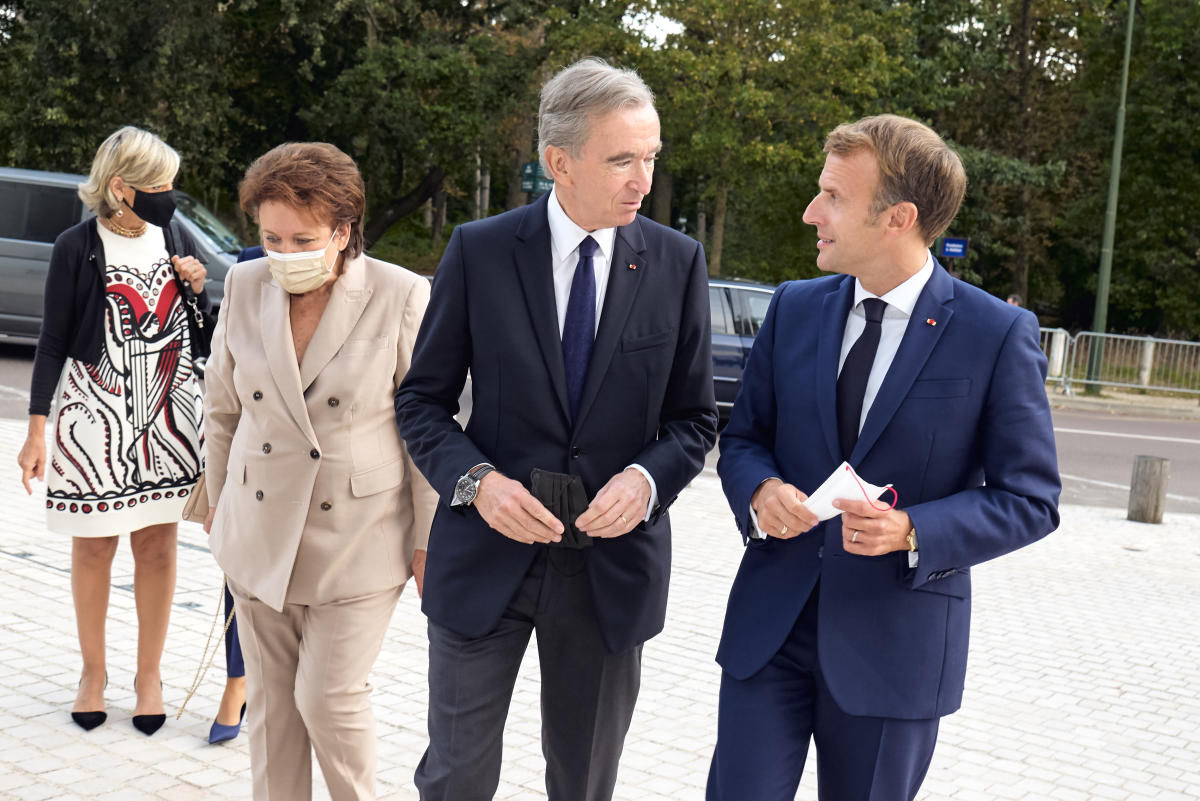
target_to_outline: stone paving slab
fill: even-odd
[[[1062,530],[1038,544],[975,570],[974,627],[964,709],[943,721],[938,749],[920,797],[923,801],[1196,799],[1200,791],[1200,515],[1168,515],[1160,526],[1130,523],[1120,510],[1064,506]],[[179,581],[163,667],[169,723],[150,739],[131,727],[136,634],[130,554],[124,537],[115,562],[110,606],[108,723],[87,734],[69,722],[80,662],[69,588],[69,541],[45,532],[42,495],[24,495],[14,460],[24,434],[24,422],[0,420],[0,464],[9,471],[0,483],[0,733],[0,799],[105,801],[245,799],[251,794],[245,735],[217,747],[204,741],[222,689],[221,658],[177,722],[174,717],[198,666],[218,603],[220,577],[198,525],[180,524]],[[715,733],[719,670],[713,660],[728,590],[742,550],[715,474],[707,469],[674,505],[675,559],[666,631],[645,647],[643,689],[625,751],[615,797],[624,801],[689,801],[701,799]],[[401,599],[372,679],[378,724],[379,798],[416,800],[411,777],[425,745],[425,626],[411,585]],[[544,799],[536,653],[532,647],[522,668],[506,734],[500,799]],[[816,799],[812,761],[797,798]],[[317,800],[329,797],[314,769]]]

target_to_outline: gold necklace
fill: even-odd
[[[145,233],[147,229],[147,224],[144,220],[140,228],[134,229],[127,228],[119,224],[110,217],[108,218],[103,218],[105,225],[113,232],[121,236],[128,238],[135,238],[139,237]]]

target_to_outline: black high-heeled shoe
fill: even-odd
[[[132,716],[132,725],[139,731],[148,736],[152,735],[160,729],[165,723],[166,717],[165,713],[156,714],[136,715]],[[136,693],[136,676],[134,682],[134,688]],[[160,689],[163,686],[160,680]]]
[[[86,731],[94,729],[103,724],[107,719],[107,715],[106,711],[90,711],[78,712],[72,711],[71,715],[73,722]],[[108,685],[108,678],[106,672],[105,689]]]
[[[71,712],[72,720],[85,731],[89,731],[103,724],[107,718],[107,713],[104,711],[88,711],[86,712]]]

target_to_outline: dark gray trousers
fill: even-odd
[[[619,760],[640,686],[641,645],[620,654],[609,654],[601,637],[585,567],[587,551],[542,548],[495,629],[482,637],[468,638],[429,621],[429,744],[414,777],[422,801],[491,801],[498,786],[502,759],[502,734],[518,671],[532,632],[536,631],[541,675],[542,750],[547,762],[546,781],[548,801],[608,801],[612,797]]]

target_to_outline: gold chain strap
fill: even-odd
[[[216,655],[218,647],[213,641],[217,623],[221,616],[225,590],[227,585],[227,578],[223,577],[223,582],[212,624],[196,675],[185,699],[177,712],[176,720],[180,719],[187,705],[201,685]],[[230,610],[219,639],[223,639],[234,619],[236,609]],[[211,654],[209,651],[211,645]]]

